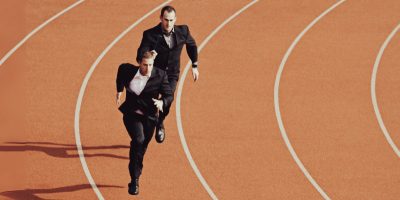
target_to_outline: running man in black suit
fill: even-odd
[[[129,169],[131,181],[128,185],[128,193],[136,196],[139,192],[139,176],[141,175],[143,167],[143,159],[148,145],[153,135],[158,118],[158,110],[161,114],[173,101],[173,93],[169,85],[166,72],[157,68],[153,68],[154,56],[152,52],[145,52],[141,58],[139,67],[127,63],[119,66],[116,80],[117,92],[116,99],[117,105],[120,105],[122,92],[126,88],[126,99],[119,108],[123,115],[123,121],[126,128],[131,139],[130,146],[130,156]]]
[[[186,45],[186,50],[188,55],[192,62],[192,73],[195,82],[199,78],[198,63],[198,55],[196,42],[191,35],[187,25],[175,25],[176,19],[176,10],[171,6],[164,6],[161,11],[160,18],[161,22],[156,26],[148,30],[144,31],[142,40],[137,52],[137,61],[140,61],[143,54],[143,52],[149,51],[153,52],[155,57],[154,66],[167,72],[169,84],[174,94],[176,87],[179,77],[180,69],[180,58],[183,46]],[[159,117],[159,121],[156,127],[156,139],[159,143],[163,142],[165,135],[165,131],[163,121],[169,112],[170,106],[167,106]]]

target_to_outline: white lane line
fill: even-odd
[[[177,95],[176,106],[176,116],[178,131],[181,143],[187,158],[193,170],[201,183],[212,199],[216,200],[218,199],[202,175],[195,162],[189,150],[184,134],[181,117],[181,99],[184,82],[188,72],[191,65],[190,60],[186,66],[182,74],[181,81],[179,82]],[[221,24],[209,35],[207,37],[201,44],[198,49],[199,53],[214,35],[218,32],[228,23],[240,14],[258,1],[259,0],[254,0],[248,4],[228,18]]]
[[[84,2],[84,0],[80,0],[76,2],[63,10],[57,14],[47,20],[43,23],[37,27],[27,35],[14,47],[0,60],[0,67],[18,48],[21,46],[31,37],[40,30],[54,20],[70,10],[83,2]]]
[[[374,65],[371,81],[371,95],[373,107],[380,127],[387,141],[390,145],[395,153],[400,159],[400,151],[392,139],[384,123],[378,106],[376,94],[376,79],[379,65],[383,54],[386,48],[390,42],[391,40],[400,29],[400,24],[398,24],[396,28],[390,33],[382,45],[376,58]]]
[[[76,105],[75,116],[74,126],[75,132],[75,136],[77,149],[83,170],[92,188],[96,194],[99,200],[105,200],[101,193],[96,184],[91,174],[85,159],[80,137],[80,114],[81,106],[86,87],[92,74],[97,66],[103,58],[114,45],[121,39],[130,31],[140,23],[152,14],[160,9],[164,6],[173,0],[168,0],[155,8],[136,21],[112,41],[103,51],[95,61],[92,65],[85,77],[81,86],[79,94]]]
[[[322,18],[327,14],[345,1],[346,0],[341,0],[336,3],[326,10],[311,22],[295,39],[291,45],[286,52],[282,60],[277,73],[274,88],[274,99],[275,111],[280,131],[286,145],[291,155],[295,161],[298,166],[309,181],[317,190],[323,198],[327,200],[330,199],[329,197],[312,177],[303,164],[300,160],[291,144],[284,127],[281,115],[279,101],[279,86],[282,73],[285,65],[290,55],[297,44],[309,29],[310,29]]]

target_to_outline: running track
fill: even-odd
[[[167,121],[167,141],[161,145],[152,142],[146,155],[144,172],[141,181],[141,193],[136,199],[384,199],[400,199],[400,159],[384,135],[371,99],[371,78],[376,60],[385,41],[400,22],[400,2],[394,0],[380,1],[336,1],[332,0],[274,1],[259,0],[228,21],[231,16],[253,1],[248,0],[197,1],[174,0],[171,4],[178,9],[178,23],[189,24],[198,44],[203,44],[200,54],[200,80],[194,84],[190,73],[181,79],[182,89],[179,104],[173,106],[172,111],[179,107],[180,119],[173,111]],[[149,15],[129,31],[104,54],[106,47],[131,25],[165,1],[121,1],[117,2],[103,1],[84,1],[55,19],[34,34],[0,66],[0,150],[1,168],[0,199],[99,199],[83,170],[76,147],[76,129],[75,119],[78,94],[91,66],[102,55],[86,86],[79,113],[79,132],[87,167],[103,199],[128,199],[127,188],[129,177],[127,169],[128,137],[114,102],[116,68],[123,62],[135,63],[134,58],[143,30],[158,23],[158,12]],[[400,74],[398,56],[400,52],[400,33],[396,32],[387,44],[381,55],[375,83],[376,98],[382,120],[394,144],[400,148],[399,122]],[[36,27],[77,1],[30,1],[22,3],[6,0],[0,5],[4,10],[17,12],[1,12],[1,32],[0,54],[1,58]],[[190,165],[183,149],[177,126],[179,122],[194,162],[206,183],[202,184]],[[225,22],[224,26],[206,42],[207,37]],[[189,60],[183,52],[182,71]]]

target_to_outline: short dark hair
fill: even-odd
[[[164,12],[167,11],[169,13],[173,11],[173,13],[174,11],[176,15],[176,11],[175,8],[169,5],[165,6],[161,9],[160,17],[163,17]]]

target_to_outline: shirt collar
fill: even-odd
[[[163,30],[162,29],[163,35],[168,36],[169,36],[174,33],[175,33],[174,26],[171,31],[170,33],[169,31],[169,33]]]
[[[140,73],[140,69],[138,69],[137,74],[136,72],[135,77],[145,77],[150,78],[151,74],[151,72],[145,75],[143,75]]]

